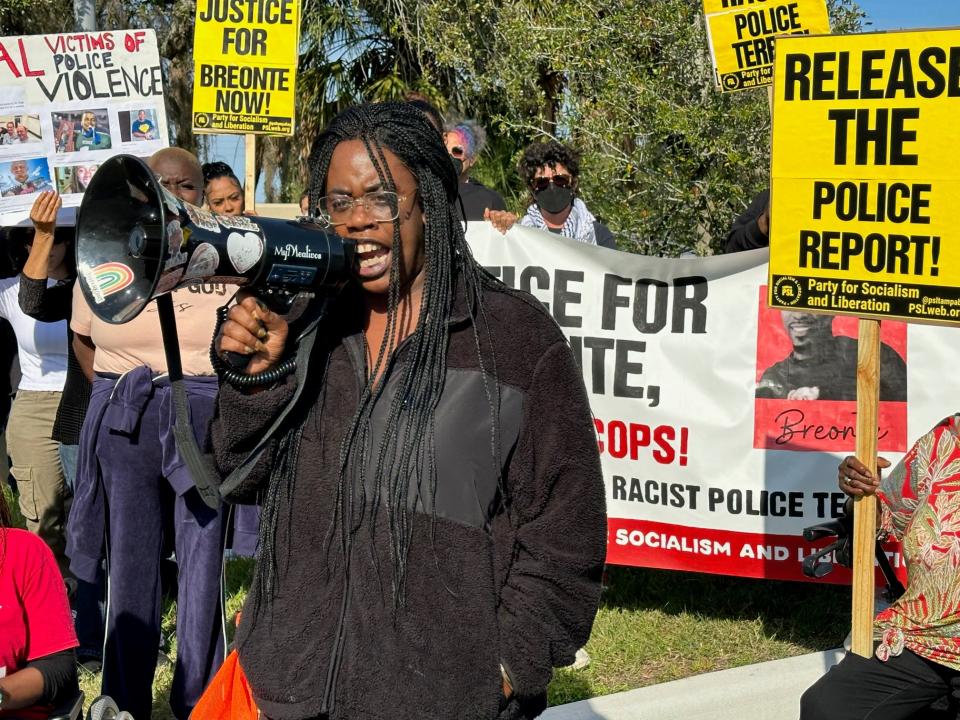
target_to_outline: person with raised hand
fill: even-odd
[[[36,281],[46,287],[54,286],[73,277],[71,246],[72,228],[58,234],[53,231],[60,201],[56,193],[43,193],[37,198],[31,211],[31,219],[5,229],[7,241],[27,254],[18,264],[23,273],[0,281],[0,316],[10,322],[16,335],[21,375],[6,431],[7,448],[12,459],[11,473],[17,481],[20,509],[28,529],[37,534],[50,546],[65,578],[70,578],[65,550],[65,532],[69,502],[69,492],[65,479],[58,442],[52,438],[68,370],[67,327],[63,317],[56,322],[39,322],[20,308],[21,284],[30,285],[32,277],[43,277]]]
[[[71,317],[73,289],[76,279],[72,266],[76,214],[74,208],[61,208],[62,200],[56,192],[46,192],[39,195],[31,210],[31,221],[35,229],[30,254],[20,276],[19,303],[21,310],[35,320],[46,323],[69,322]],[[63,392],[57,411],[51,437],[57,443],[61,464],[69,495],[74,494],[80,433],[89,402],[91,386],[82,369],[72,344],[73,333],[68,326],[67,371]],[[71,596],[71,604],[75,614],[75,624],[80,645],[77,651],[78,662],[88,671],[97,671],[101,665],[103,641],[102,614],[100,608],[103,595],[103,576],[99,574],[90,582],[75,577],[75,591]],[[47,259],[57,243],[68,247],[67,259],[72,271],[67,276],[51,284],[48,277],[49,263]]]

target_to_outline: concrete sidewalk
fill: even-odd
[[[546,720],[733,720],[795,720],[799,717],[799,699],[803,691],[843,657],[844,650],[835,650],[762,663],[700,675],[684,679],[560,706],[548,709],[542,717]]]

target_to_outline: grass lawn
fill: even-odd
[[[849,628],[849,589],[835,586],[742,579],[643,569],[612,567],[608,574],[608,583],[587,649],[593,661],[583,670],[558,669],[549,690],[551,706],[682,678],[692,675],[832,648],[840,645]],[[235,560],[228,563],[228,618],[241,606],[252,568],[251,561]],[[172,681],[172,667],[160,666],[154,688],[154,719],[165,720],[172,718],[165,699]],[[85,678],[82,685],[88,701],[99,693],[99,676]],[[175,611],[169,606],[164,621],[165,635],[174,631]]]
[[[839,647],[850,626],[850,589],[827,585],[743,579],[656,570],[616,567],[610,568],[608,582],[587,649],[592,663],[582,670],[559,669],[555,674],[549,693],[551,705],[560,704],[743,665]]]
[[[583,670],[558,669],[549,690],[551,706],[723,669],[839,647],[850,625],[850,589],[833,585],[744,579],[612,566],[588,648],[592,663]],[[231,560],[227,568],[227,615],[230,619],[243,603],[252,572],[251,560]],[[160,664],[154,686],[154,719],[167,720],[173,718],[166,701],[172,679],[172,666]],[[86,676],[80,681],[88,702],[99,694],[99,676]],[[164,617],[164,636],[173,638],[176,608],[168,604]],[[165,654],[175,656],[175,641],[171,640]]]

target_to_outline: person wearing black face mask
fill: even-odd
[[[447,125],[444,134],[444,142],[458,175],[460,198],[463,209],[458,208],[463,216],[461,220],[482,221],[486,210],[505,211],[507,206],[501,196],[478,181],[469,177],[469,172],[477,160],[486,142],[486,134],[482,127],[473,120],[466,119],[454,124]]]
[[[592,215],[584,203],[577,195],[579,172],[579,158],[573,150],[556,141],[534,143],[527,147],[519,164],[518,171],[532,194],[532,202],[519,222],[522,226],[539,228],[588,244],[616,249],[616,242],[610,230]],[[501,213],[487,212],[484,217],[490,221],[503,233],[517,221],[517,216],[506,212]]]

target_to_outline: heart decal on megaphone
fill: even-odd
[[[263,254],[263,242],[259,235],[252,232],[241,233],[232,231],[227,238],[227,254],[234,268],[241,274],[245,273],[259,262]]]
[[[219,216],[181,201],[163,188],[145,161],[132,155],[116,155],[100,165],[85,192],[77,222],[76,256],[80,286],[92,311],[103,321],[119,325],[136,317],[154,297],[198,281],[210,280],[247,287],[265,302],[286,308],[299,292],[315,293],[342,286],[350,276],[356,243],[315,224],[255,216]]]

